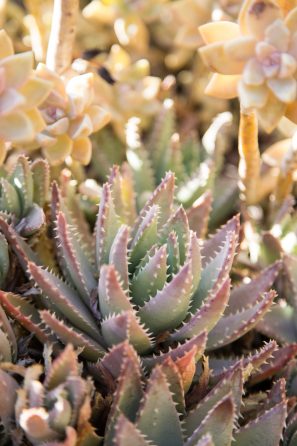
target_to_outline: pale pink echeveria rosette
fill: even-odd
[[[199,50],[203,60],[214,73],[206,88],[206,93],[216,97],[230,99],[238,96],[240,101],[243,113],[256,109],[260,120],[266,131],[270,132],[276,127],[282,116],[286,116],[297,124],[297,6],[286,15],[276,0],[245,0],[240,11],[238,23],[224,21],[214,22],[202,25],[199,29],[206,45]]]
[[[11,145],[21,145],[32,141],[37,133],[43,130],[45,123],[38,107],[46,98],[51,91],[52,85],[49,81],[39,77],[33,67],[34,61],[32,51],[14,54],[12,41],[4,30],[0,30],[0,164],[2,164],[5,158],[7,150]]]

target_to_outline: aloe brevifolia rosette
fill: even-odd
[[[78,347],[83,347],[83,356],[93,362],[103,356],[107,348],[128,339],[142,357],[147,369],[169,357],[177,358],[196,345],[196,360],[201,356],[205,348],[210,351],[231,343],[250,330],[269,309],[275,296],[273,291],[265,292],[272,284],[279,268],[278,263],[258,277],[259,284],[248,299],[236,289],[231,294],[232,305],[226,310],[230,292],[230,271],[238,242],[239,226],[238,216],[232,219],[200,247],[195,228],[191,229],[186,213],[182,207],[174,209],[174,175],[169,172],[136,217],[132,185],[128,177],[121,176],[117,166],[112,171],[108,182],[103,186],[94,238],[94,257],[90,239],[77,229],[76,222],[65,205],[65,201],[54,184],[52,210],[55,220],[58,259],[65,281],[42,267],[34,254],[5,222],[1,220],[1,228],[18,257],[41,292],[39,297],[34,294],[34,301],[39,310],[29,300],[15,294],[0,292],[0,300],[9,313],[44,342],[47,332],[43,326],[64,343],[71,342]]]
[[[238,361],[223,372],[215,384],[207,387],[205,397],[196,392],[196,401],[189,410],[186,403],[185,396],[193,378],[193,365],[195,371],[195,348],[179,359],[174,361],[169,357],[161,364],[155,366],[144,388],[142,384],[142,373],[137,356],[131,347],[124,343],[116,347],[107,354],[101,363],[101,369],[111,372],[118,368],[116,361],[121,349],[124,358],[121,364],[121,371],[106,428],[104,446],[118,445],[153,446],[188,446],[217,445],[228,446],[234,444],[241,446],[259,444],[269,446],[278,446],[285,423],[286,415],[285,383],[283,379],[275,383],[268,394],[251,395],[243,399],[243,386],[249,378],[251,372],[266,361],[275,349],[272,343],[266,346],[266,350],[251,358],[249,362]],[[257,403],[256,414],[249,413],[249,408]]]
[[[6,433],[7,439],[13,439],[13,444],[18,445],[28,444],[36,446],[43,445],[54,446],[73,446],[77,445],[86,446],[100,445],[100,439],[95,433],[93,428],[89,422],[92,413],[91,402],[95,390],[91,380],[82,378],[79,364],[73,347],[69,344],[61,354],[52,362],[49,354],[46,355],[47,359],[45,369],[40,364],[35,364],[27,368],[20,366],[7,367],[9,371],[20,375],[24,378],[21,386],[7,371],[0,370],[0,390],[5,403],[0,405],[0,417]],[[45,376],[41,381],[41,376],[44,372]]]

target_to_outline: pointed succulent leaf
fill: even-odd
[[[21,211],[24,216],[26,214],[33,203],[33,181],[32,174],[28,160],[25,156],[19,156],[16,164],[13,170],[10,174],[8,178],[9,182],[15,189],[19,197],[21,207]]]
[[[209,217],[211,209],[212,198],[211,193],[207,191],[193,203],[193,205],[187,211],[187,216],[189,224],[190,229],[194,231],[198,238],[204,238],[206,234],[208,225]]]
[[[140,355],[146,353],[153,347],[153,342],[151,337],[148,332],[138,319],[134,312],[130,311],[125,311],[117,315],[112,315],[103,321],[101,325],[102,334],[108,346],[111,346],[122,342],[127,339]]]
[[[134,269],[144,257],[149,249],[154,245],[157,239],[157,234],[159,211],[159,206],[153,205],[148,211],[146,215],[144,216],[134,237],[131,244],[130,262],[131,262]]]
[[[110,186],[107,182],[103,187],[95,229],[96,239],[96,253],[97,267],[100,268],[100,266],[108,262],[111,247],[115,236],[121,225],[120,221],[116,213],[112,197],[112,195]]]
[[[190,234],[188,222],[187,218],[186,213],[181,205],[176,212],[172,216],[164,226],[161,231],[160,242],[164,243],[167,241],[169,234],[173,232],[176,234],[179,248],[180,260],[181,265],[183,265],[186,259],[186,249],[189,243],[190,239]]]
[[[257,302],[259,298],[264,292],[269,290],[274,282],[280,270],[281,266],[281,262],[275,262],[274,264],[268,267],[262,271],[259,275],[252,279],[249,283],[240,285],[234,288],[231,293],[228,306],[226,309],[225,314],[234,313],[237,311],[240,311],[249,304],[251,305]]]
[[[120,415],[118,419],[114,430],[115,430],[114,440],[112,444],[116,444],[118,446],[130,446],[132,441],[134,446],[156,446],[150,442],[147,442],[145,438],[142,433],[138,430],[136,426],[127,419],[124,415]],[[105,445],[108,446],[108,443]]]
[[[240,312],[223,316],[215,326],[213,330],[209,333],[207,346],[207,350],[212,350],[228,344],[234,341],[243,335],[257,324],[270,309],[276,294],[272,289],[270,292],[263,294],[256,304],[249,306]]]
[[[79,368],[77,359],[77,355],[74,350],[72,345],[68,344],[62,352],[53,362],[47,374],[44,382],[44,386],[49,390],[50,390],[65,382],[70,376],[79,376]]]
[[[185,444],[185,446],[195,446],[200,439],[206,434],[210,433],[214,444],[219,444],[223,446],[230,446],[232,441],[232,435],[236,414],[234,404],[230,393],[223,398],[209,411],[207,415]]]
[[[173,231],[168,235],[167,244],[167,259],[168,269],[169,279],[172,280],[172,277],[178,272],[180,265],[180,257],[178,241],[176,233]]]
[[[234,407],[236,412],[239,412],[240,408],[243,389],[243,372],[240,363],[237,366],[229,371],[225,375],[196,407],[187,415],[185,422],[185,429],[188,436],[191,436],[203,421],[207,415],[222,399],[231,394]],[[209,433],[212,433],[211,429]]]
[[[204,330],[208,332],[216,325],[223,313],[227,305],[230,291],[230,279],[228,278],[215,289],[211,291],[201,306],[196,312],[183,326],[171,334],[170,338],[174,341],[182,341],[200,333]]]
[[[15,227],[16,231],[21,235],[26,238],[27,238],[40,231],[45,224],[45,215],[43,209],[36,204],[34,202],[33,204],[27,213],[19,222]]]
[[[192,264],[192,276],[193,276],[192,280],[193,286],[192,291],[194,292],[197,288],[200,280],[201,274],[201,257],[200,250],[199,241],[196,235],[193,231],[190,231],[189,243],[187,253],[187,261],[190,261]]]
[[[97,343],[86,335],[78,331],[67,325],[63,322],[59,320],[52,314],[46,310],[40,311],[40,316],[42,320],[45,324],[64,344],[72,343],[74,347],[83,348],[82,355],[86,359],[91,361],[95,361],[99,358],[104,356],[105,351],[101,345]]]
[[[156,366],[151,375],[148,384],[143,401],[142,401],[136,423],[137,428],[144,434],[146,438],[159,446],[166,446],[169,444],[172,446],[183,446],[183,439],[182,430],[178,414],[165,376],[160,367]]]
[[[50,189],[50,175],[49,164],[45,160],[41,159],[37,159],[32,163],[31,168],[33,183],[33,199],[34,203],[35,203],[41,207],[43,207],[47,201],[48,197],[48,192]]]
[[[10,262],[9,257],[8,244],[4,235],[0,233],[0,289],[4,286],[7,276],[9,270]]]
[[[184,394],[185,396],[183,385],[183,381],[178,367],[174,361],[169,357],[162,363],[161,368],[162,372],[164,375],[169,386],[169,390],[171,391],[173,401],[176,405],[176,410],[177,408],[178,413],[185,414],[185,399]]]
[[[277,303],[272,307],[270,312],[266,314],[264,318],[260,320],[257,326],[257,330],[266,335],[274,338],[281,343],[288,343],[297,342],[297,334],[295,317],[296,314],[294,308],[284,302],[283,304]]]
[[[261,415],[244,426],[236,432],[234,433],[234,441],[242,446],[256,446],[260,444],[264,446],[278,446],[282,437],[282,432],[285,424],[286,416],[286,402],[282,400],[282,402],[274,406],[266,411]]]
[[[123,286],[124,290],[128,290],[129,286],[128,259],[128,250],[129,230],[128,226],[122,225],[119,230],[112,244],[110,252],[109,261],[110,264],[113,264],[120,277],[121,281],[123,282]]]
[[[133,277],[131,283],[131,289],[132,299],[134,303],[140,306],[144,305],[145,302],[149,300],[150,296],[155,296],[157,292],[163,288],[166,282],[167,272],[166,245],[163,245],[155,252],[153,256],[149,258],[147,262]]]
[[[191,350],[187,351],[182,357],[178,358],[175,360],[175,364],[178,368],[181,377],[185,395],[189,389],[191,385],[196,371],[197,353],[197,347],[193,346]]]
[[[71,288],[55,275],[29,261],[28,265],[28,269],[35,282],[40,288],[45,297],[48,308],[58,312],[68,319],[75,327],[97,340],[99,340],[98,332],[98,328],[94,319],[90,311],[72,288]]]
[[[57,215],[56,228],[58,246],[59,246],[58,250],[60,253],[59,258],[61,267],[65,275],[75,287],[78,291],[86,305],[90,305],[90,295],[92,291],[96,289],[97,285],[93,275],[93,272],[87,258],[79,245],[79,243],[68,225],[64,214],[60,211]]]
[[[188,311],[192,288],[192,267],[191,263],[186,263],[173,278],[162,290],[157,292],[156,296],[151,298],[144,306],[139,309],[139,314],[140,318],[152,331],[155,334],[159,333],[168,329],[173,329],[183,321]]]
[[[157,364],[161,364],[169,357],[175,362],[189,352],[195,347],[196,349],[195,356],[195,360],[198,361],[201,357],[204,351],[207,337],[204,331],[202,334],[195,336],[189,340],[184,343],[177,346],[172,349],[170,348],[168,352],[159,354],[158,356],[142,357],[143,366],[150,370]]]
[[[119,276],[116,271],[114,265],[103,265],[100,271],[100,276],[98,288],[100,310],[102,314],[105,318],[111,315],[121,313],[122,311],[129,310],[133,311],[133,308],[129,298],[123,288],[119,280]]]
[[[136,206],[133,185],[133,181],[132,174],[130,170],[128,165],[124,163],[121,169],[121,175],[119,168],[116,166],[113,167],[111,173],[109,177],[109,183],[112,189],[112,194],[117,215],[120,217],[121,221],[126,223],[130,225],[134,224],[136,217]]]
[[[15,188],[4,178],[0,178],[0,210],[4,212],[9,214],[13,214],[17,217],[20,217],[22,211],[18,194]]]
[[[116,379],[120,376],[122,367],[124,362],[128,360],[133,362],[135,367],[140,369],[139,357],[133,347],[129,343],[128,341],[124,341],[124,342],[113,347],[107,352],[100,362],[100,366],[104,368]]]
[[[38,312],[34,305],[24,298],[16,294],[0,291],[0,302],[3,306],[9,315],[16,319],[23,327],[31,333],[34,333],[40,342],[44,343],[49,342],[50,338],[41,327],[41,320]]]

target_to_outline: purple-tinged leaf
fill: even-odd
[[[234,434],[234,439],[236,443],[240,444],[240,446],[278,446],[282,437],[283,429],[285,425],[286,415],[286,401],[283,401],[265,412],[257,418],[241,428]]]
[[[240,363],[235,367],[228,371],[210,392],[199,403],[188,415],[185,420],[185,429],[188,436],[191,436],[207,416],[207,414],[211,412],[212,408],[214,407],[228,395],[232,395],[232,400],[234,405],[235,413],[239,413],[241,403],[243,388],[243,371]],[[209,433],[212,433],[211,429]]]
[[[194,231],[198,238],[204,238],[206,234],[207,230],[212,201],[212,196],[210,191],[206,191],[203,195],[201,195],[187,211],[187,215],[190,229]]]
[[[102,314],[105,318],[114,314],[118,314],[124,311],[129,310],[133,311],[133,308],[129,298],[121,285],[117,272],[114,265],[102,265],[100,272],[100,276],[98,288],[100,310]]]
[[[223,283],[210,293],[205,300],[202,305],[192,317],[180,328],[174,332],[170,337],[172,341],[182,341],[198,334],[205,330],[208,332],[215,326],[222,315],[227,305],[230,291],[230,280],[228,277]]]
[[[170,217],[172,211],[174,194],[174,189],[175,181],[173,172],[168,172],[162,181],[152,194],[142,209],[136,222],[132,232],[134,236],[135,235],[144,217],[152,206],[156,205],[160,208],[159,227],[166,223]]]
[[[126,311],[119,314],[110,316],[102,322],[101,327],[102,333],[108,346],[118,344],[126,340],[130,342],[139,354],[143,354],[150,351],[154,344],[150,335],[148,332],[138,319],[133,311]]]
[[[93,273],[94,273],[93,269],[89,263],[87,258],[80,247],[78,242],[67,222],[64,214],[60,211],[57,215],[56,225],[59,259],[60,266],[63,271],[65,276],[75,287],[78,291],[86,305],[90,306],[90,294],[97,286]]]
[[[36,283],[39,286],[46,298],[45,302],[48,308],[58,312],[66,318],[77,328],[95,339],[99,341],[98,328],[93,316],[89,310],[76,292],[60,279],[53,274],[29,261],[28,266],[29,272]]]
[[[29,237],[41,230],[44,225],[46,221],[44,212],[42,208],[37,205],[38,204],[33,203],[26,215],[25,215],[15,227],[16,231],[23,237]]]
[[[99,358],[103,357],[106,352],[101,345],[97,343],[93,340],[83,333],[73,329],[73,328],[65,324],[65,322],[59,320],[52,314],[48,310],[44,310],[39,312],[42,320],[61,341],[64,344],[72,343],[74,347],[79,348],[83,348],[82,355],[85,358],[90,361],[95,361]]]
[[[181,344],[176,347],[172,349],[170,348],[166,353],[162,353],[158,356],[144,357],[142,358],[142,362],[145,368],[150,370],[157,364],[161,364],[169,357],[175,362],[182,357],[187,353],[193,349],[193,347],[196,347],[196,351],[195,360],[198,361],[201,357],[204,352],[207,336],[204,331],[201,335],[196,336],[182,344]]]
[[[274,338],[281,343],[292,343],[297,342],[296,314],[295,310],[284,301],[281,301],[272,306],[271,311],[265,315],[265,317],[260,320],[257,325],[257,330],[269,337]]]
[[[97,267],[98,269],[104,264],[108,263],[110,251],[112,244],[117,233],[121,225],[120,221],[116,213],[112,197],[111,189],[109,184],[105,183],[102,189],[102,193],[99,208],[97,219],[95,227],[96,245],[96,255]]]
[[[162,289],[166,283],[167,273],[167,266],[166,245],[163,245],[155,252],[153,256],[149,258],[147,262],[133,277],[131,283],[131,293],[133,302],[138,305],[141,306],[152,297],[156,295],[157,291]]]
[[[248,305],[251,305],[256,303],[261,295],[262,294],[270,289],[281,269],[282,263],[278,261],[272,265],[262,271],[259,275],[254,278],[248,283],[244,283],[234,288],[231,292],[228,307],[226,308],[225,315],[231,313],[235,313],[236,311],[240,311]]]
[[[124,342],[113,347],[108,351],[100,362],[100,366],[106,369],[116,380],[120,376],[122,367],[124,362],[128,360],[134,362],[136,368],[137,366],[140,370],[139,357],[136,352],[133,348],[128,341],[124,341]]]
[[[236,414],[231,392],[216,404],[208,413],[201,423],[193,433],[191,437],[186,441],[185,446],[195,446],[202,437],[210,432],[214,445],[226,446],[230,446],[232,439],[232,435]]]
[[[152,297],[144,306],[139,309],[139,314],[141,321],[147,325],[150,329],[155,334],[174,328],[180,324],[184,319],[188,311],[192,288],[192,267],[191,263],[186,263],[172,279],[171,282],[167,283],[163,289],[157,292],[156,296]]]
[[[117,421],[116,425],[114,429],[115,431],[114,440],[112,445],[123,446],[131,446],[132,443],[135,446],[155,446],[151,441],[147,442],[141,432],[137,429],[135,425],[128,420],[124,415],[120,415]],[[107,445],[108,446],[108,442]]]
[[[223,244],[227,237],[228,233],[231,233],[235,235],[235,242],[237,245],[239,236],[240,222],[239,215],[236,215],[231,219],[215,233],[211,235],[209,239],[205,241],[202,249],[203,265],[207,264],[216,256],[217,248]]]
[[[136,425],[139,430],[144,434],[146,438],[159,446],[168,446],[169,443],[172,446],[183,446],[183,439],[182,430],[178,414],[165,376],[160,367],[156,366],[153,371],[149,379],[145,395],[140,407]]]
[[[128,260],[128,250],[129,230],[128,226],[122,225],[116,235],[111,247],[109,258],[109,263],[113,264],[119,275],[122,282],[123,282],[123,286],[124,290],[129,290]]]
[[[73,376],[79,376],[79,367],[77,359],[77,355],[74,350],[72,345],[68,344],[62,352],[52,363],[49,369],[44,382],[45,387],[50,390],[65,382],[68,377]]]
[[[242,336],[257,324],[270,309],[276,294],[272,289],[270,292],[263,294],[256,304],[243,309],[242,311],[222,317],[208,336],[207,350],[213,350],[223,346],[229,344]]]
[[[41,343],[49,342],[51,337],[46,334],[44,328],[43,330],[40,326],[42,322],[40,318],[39,314],[37,310],[32,303],[18,295],[8,292],[0,291],[0,302],[3,306],[10,316],[17,320],[23,327],[31,333],[34,333]]]

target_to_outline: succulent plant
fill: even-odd
[[[194,228],[190,229],[188,217],[182,207],[175,209],[173,205],[174,185],[174,175],[169,172],[136,217],[133,190],[130,179],[121,175],[115,166],[107,183],[103,186],[93,241],[88,235],[81,241],[79,234],[87,233],[80,221],[80,230],[55,185],[53,189],[52,211],[55,219],[58,260],[65,279],[58,277],[40,265],[36,256],[5,221],[1,221],[1,229],[22,264],[41,292],[39,298],[35,292],[32,300],[10,293],[0,292],[0,301],[8,312],[43,342],[47,335],[44,325],[63,343],[72,342],[75,346],[84,348],[82,355],[93,362],[103,356],[106,349],[127,339],[142,356],[143,363],[149,368],[169,357],[176,358],[196,346],[196,360],[201,356],[205,348],[210,351],[231,343],[250,330],[269,309],[275,296],[273,291],[267,292],[274,280],[280,267],[278,263],[265,270],[250,284],[235,288],[230,295],[230,271],[238,242],[239,226],[238,216],[233,218],[201,246]],[[99,281],[95,272],[99,270]]]
[[[238,361],[223,372],[214,386],[207,386],[206,395],[198,397],[198,401],[189,409],[185,397],[186,391],[192,380],[191,369],[195,352],[191,352],[174,362],[170,357],[160,365],[155,366],[143,390],[142,381],[142,372],[136,356],[124,346],[120,346],[125,352],[125,358],[121,365],[121,370],[106,428],[104,446],[122,446],[130,444],[143,446],[151,444],[158,446],[222,445],[236,444],[242,446],[249,444],[265,444],[269,446],[278,445],[285,425],[286,413],[285,383],[283,379],[275,383],[268,395],[253,395],[243,399],[243,385],[248,379],[252,370],[252,360],[245,363]],[[115,360],[115,352],[111,351],[102,361],[101,368],[109,373]],[[256,413],[249,409],[257,404]]]
[[[24,438],[32,445],[72,445],[100,445],[100,439],[95,433],[89,421],[92,412],[91,403],[94,392],[94,387],[92,381],[81,377],[81,372],[76,353],[70,343],[53,362],[48,353],[45,368],[37,363],[27,368],[20,366],[10,367],[11,371],[20,375],[24,379],[21,385],[6,371],[0,369],[1,382],[0,387],[5,396],[1,403],[0,416],[5,429],[6,436],[11,438],[16,445],[24,444]],[[40,377],[44,374],[44,379]]]
[[[284,115],[296,122],[296,94],[297,90],[296,77],[297,64],[295,42],[295,26],[297,10],[292,3],[289,13],[283,9],[281,3],[273,0],[244,0],[239,15],[239,24],[224,21],[214,22],[203,25],[199,28],[206,45],[200,49],[201,57],[211,70],[215,73],[206,89],[206,93],[221,98],[231,98],[239,96],[242,108],[247,111],[255,108],[267,132],[273,130]]]

